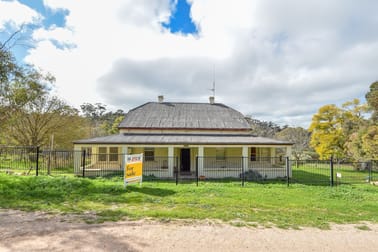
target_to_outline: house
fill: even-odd
[[[123,154],[133,154],[144,153],[143,175],[167,178],[174,178],[175,174],[193,176],[198,170],[198,177],[207,178],[240,177],[242,172],[253,172],[265,178],[285,177],[287,175],[284,157],[290,156],[292,143],[256,136],[251,133],[250,125],[241,113],[223,104],[214,102],[214,98],[210,97],[209,103],[197,103],[165,102],[163,96],[158,96],[158,102],[149,102],[130,110],[126,115],[124,120],[119,124],[119,134],[75,141],[74,148],[78,151],[86,150],[89,155],[83,166],[79,156],[75,162],[75,170],[79,175],[84,168],[86,173],[104,169],[108,171],[121,170],[124,165]]]

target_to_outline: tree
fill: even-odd
[[[80,106],[81,110],[85,117],[86,117],[92,120],[93,121],[99,120],[105,112],[106,110],[106,105],[99,103],[92,104],[90,103],[85,103],[81,105]]]
[[[376,125],[372,125],[368,127],[366,132],[362,137],[362,148],[365,153],[367,158],[375,160],[378,160],[378,126]]]
[[[322,159],[328,158],[332,155],[339,157],[347,156],[357,161],[365,161],[371,159],[376,159],[378,155],[378,82],[375,82],[370,85],[370,89],[366,96],[367,103],[363,104],[357,99],[344,103],[340,109],[334,105],[327,105],[320,108],[317,114],[314,115],[309,130],[312,134],[310,143],[315,149]],[[364,117],[369,110],[372,114],[370,120]]]
[[[15,36],[17,34],[21,31],[19,30],[12,34],[4,43],[0,42],[0,95],[2,95],[5,88],[10,81],[17,76],[22,73],[19,66],[17,65],[14,57],[9,49],[11,46],[7,45]]]
[[[73,141],[78,139],[89,138],[90,126],[87,119],[79,115],[76,110],[68,115],[61,115],[60,118],[61,125],[64,125],[64,128],[58,128],[51,133],[49,137],[53,136],[54,142],[53,148],[58,149],[73,149]]]
[[[362,140],[365,133],[366,135],[366,128],[360,128],[357,132],[353,132],[348,138],[345,144],[345,148],[347,155],[353,159],[353,160],[360,161],[364,160],[366,156],[366,152],[363,147],[363,142]]]
[[[86,121],[78,115],[78,110],[69,106],[59,98],[54,96],[50,96],[48,92],[38,85],[32,87],[28,85],[26,86],[13,85],[10,89],[7,97],[9,105],[6,110],[7,118],[4,129],[4,138],[8,144],[14,144],[28,146],[45,146],[49,144],[50,138],[53,134],[55,138],[55,146],[62,148],[72,147],[72,140],[89,136],[82,130],[87,128]]]
[[[41,94],[40,96],[36,97],[31,101],[16,109],[12,110],[12,114],[9,114],[9,119],[7,123],[8,128],[7,133],[16,144],[28,146],[39,146],[48,144],[50,136],[53,133],[64,129],[67,124],[72,123],[64,120],[66,117],[71,117],[78,113],[74,109],[68,106],[62,101],[56,97],[51,97],[46,94]]]
[[[12,55],[9,51],[4,50],[1,46],[2,45],[0,42],[0,98],[0,129],[6,117],[5,110],[6,112],[5,104],[6,106],[6,101],[5,97],[9,88],[10,84],[17,77],[21,75],[21,74],[18,67],[15,63],[15,61]]]
[[[339,158],[346,157],[359,161],[365,160],[374,157],[374,150],[369,148],[376,146],[374,133],[376,132],[373,124],[363,116],[368,110],[367,104],[361,104],[358,99],[354,99],[354,100],[344,103],[340,109],[334,105],[327,105],[320,108],[317,114],[316,113],[313,117],[312,123],[309,130],[312,134],[310,143],[315,149],[322,159],[330,158],[331,155]]]
[[[246,119],[250,125],[251,129],[253,134],[263,137],[267,137],[274,138],[275,134],[283,129],[287,128],[289,126],[285,126],[282,128],[278,125],[272,122],[261,121],[256,119],[252,119],[251,117],[247,116]]]
[[[370,85],[370,91],[365,95],[367,102],[369,108],[372,113],[372,115],[371,120],[375,123],[377,123],[378,121],[378,80]]]
[[[363,114],[367,112],[367,105],[365,104],[361,104],[359,100],[360,99],[353,99],[352,101],[346,102],[342,105],[341,113],[341,123],[343,130],[344,136],[348,136],[357,131],[363,125],[365,125],[366,120],[364,119]]]
[[[68,105],[60,99],[49,94],[55,80],[50,74],[43,74],[38,70],[32,66],[27,65],[21,66],[17,64],[9,48],[0,43],[0,123],[0,143],[5,144],[32,145],[46,145],[49,141],[51,134],[61,135],[65,132],[67,128],[80,128],[80,124],[72,127],[74,122],[78,122],[78,111]],[[69,138],[69,133],[65,133],[64,144],[61,142],[57,143],[64,146],[68,142],[72,142],[72,136],[76,138],[82,138],[84,134],[74,131],[79,134],[73,134]]]
[[[101,136],[111,134],[115,134],[119,133],[118,128],[119,123],[123,120],[124,116],[124,111],[119,109],[115,112],[111,112],[113,111],[106,112],[106,105],[99,103],[92,104],[90,103],[85,103],[80,106],[82,113],[90,122],[92,126],[90,135],[93,137]]]
[[[342,124],[342,111],[336,105],[326,105],[320,108],[317,113],[313,116],[311,124],[309,130],[311,133],[311,137],[310,144],[320,156],[320,159],[327,159],[332,156],[339,157],[343,157],[343,148],[345,141],[345,136],[343,135]]]
[[[309,144],[310,140],[310,133],[306,130],[300,127],[292,128],[293,127],[288,127],[277,133],[275,137],[278,139],[288,141],[294,143],[293,147],[292,152],[293,157],[297,160],[301,160],[309,157],[306,153],[310,148]]]
[[[102,129],[108,134],[118,134],[119,132],[118,125],[119,127],[119,125],[125,117],[124,115],[119,115],[121,116],[116,117],[113,122],[105,121],[101,126]]]
[[[366,158],[371,159],[378,159],[378,103],[378,80],[370,85],[369,92],[365,95],[369,111],[373,113],[372,114],[365,131],[362,137],[362,143],[361,145],[363,150],[366,154]]]

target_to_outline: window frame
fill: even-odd
[[[109,162],[117,162],[119,161],[118,156],[119,156],[118,153],[119,153],[118,151],[118,147],[110,147],[108,148],[109,152],[109,156],[108,154],[109,160]],[[115,149],[115,153],[114,151]]]
[[[251,147],[250,150],[250,161],[257,161],[257,147]]]
[[[147,147],[145,148],[144,149],[144,160],[147,161],[155,161],[155,148],[151,147]]]
[[[107,149],[109,148],[105,147],[98,147],[98,161],[101,162],[106,162],[107,160]],[[104,151],[105,149],[105,153]]]

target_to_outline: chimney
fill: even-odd
[[[214,104],[215,102],[215,97],[214,96],[210,96],[209,99],[210,104]]]
[[[164,96],[163,95],[159,95],[158,98],[158,102],[161,103],[164,101]]]

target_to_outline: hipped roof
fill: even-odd
[[[223,104],[219,103],[209,104],[211,103],[176,103],[164,102],[160,103],[156,102],[149,102],[129,111],[126,115],[124,120],[120,123],[119,128],[128,129],[192,129],[199,130],[203,129],[210,130],[250,130],[250,126],[244,116],[239,112]]]

